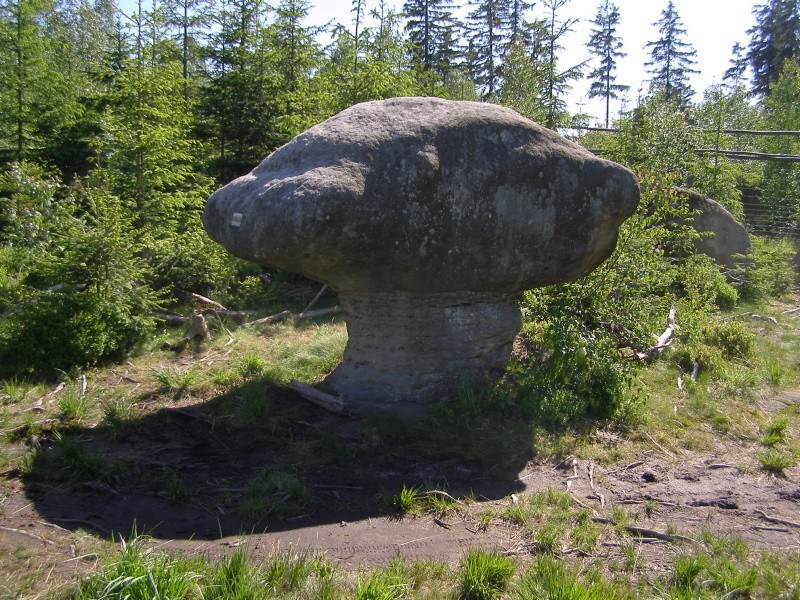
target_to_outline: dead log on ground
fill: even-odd
[[[296,380],[291,380],[288,387],[303,398],[325,409],[338,414],[346,414],[348,411],[347,405],[342,398],[338,398]]]

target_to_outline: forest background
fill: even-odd
[[[674,222],[691,215],[672,188],[691,187],[714,198],[768,239],[794,231],[800,180],[797,162],[731,161],[717,150],[736,149],[785,156],[797,155],[797,136],[743,136],[730,130],[800,130],[797,96],[800,85],[800,3],[774,0],[754,7],[748,47],[736,43],[720,84],[709,87],[697,103],[689,78],[697,70],[696,55],[672,1],[667,2],[647,44],[649,88],[612,123],[610,106],[629,90],[616,79],[625,44],[618,32],[620,10],[609,0],[598,4],[587,43],[589,63],[563,66],[564,40],[577,21],[566,16],[569,0],[543,0],[535,13],[523,0],[479,0],[461,9],[441,0],[411,0],[397,13],[382,2],[353,1],[348,24],[308,25],[309,1],[283,0],[273,7],[260,0],[174,0],[137,5],[127,14],[109,0],[2,0],[0,10],[0,164],[0,363],[4,374],[53,377],[128,355],[153,336],[160,308],[180,309],[187,292],[210,296],[233,308],[265,308],[277,299],[283,274],[266,275],[259,266],[234,259],[206,237],[199,220],[206,196],[218,186],[250,170],[269,153],[305,129],[357,102],[406,95],[425,95],[499,103],[549,127],[575,131],[589,123],[588,116],[568,112],[566,98],[573,84],[584,79],[606,109],[602,123],[618,130],[578,135],[579,142],[634,169],[642,181],[643,208],[626,226],[617,255],[583,283],[530,292],[522,302],[544,319],[528,333],[566,351],[578,344],[603,357],[594,387],[616,389],[616,376],[629,370],[610,347],[646,348],[672,304],[682,303],[683,336],[700,341],[706,312],[735,304],[738,297],[788,289],[787,276],[767,281],[758,258],[725,277],[717,266],[686,251],[694,233]],[[793,252],[781,240],[764,255],[772,262]],[[323,28],[333,41],[322,47]],[[589,399],[589,405],[617,406]]]

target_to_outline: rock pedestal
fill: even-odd
[[[415,413],[420,405],[446,398],[458,392],[459,386],[475,383],[484,377],[502,374],[509,359],[514,339],[521,326],[520,311],[512,296],[497,294],[480,294],[459,292],[438,294],[377,294],[365,296],[339,295],[345,311],[349,340],[342,362],[325,380],[328,385],[345,396],[355,408],[385,410],[400,413]]]
[[[325,380],[337,393],[367,409],[402,409],[457,394],[461,385],[504,370],[520,320],[513,296],[521,290],[583,277],[608,257],[615,247],[619,225],[632,214],[639,200],[638,184],[631,171],[596,156],[511,110],[491,104],[424,98],[400,98],[359,104],[306,131],[268,157],[251,172],[213,193],[202,216],[208,233],[235,255],[272,267],[297,272],[324,283],[340,294],[350,337],[343,361]]]

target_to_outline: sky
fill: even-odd
[[[703,90],[715,83],[720,83],[724,72],[729,66],[731,48],[737,41],[746,47],[749,40],[747,31],[755,22],[752,12],[754,6],[763,2],[750,0],[673,0],[674,6],[687,32],[685,38],[697,51],[697,69],[700,73],[693,76],[690,83],[696,92],[695,101],[701,101]],[[628,55],[620,60],[617,72],[617,83],[629,85],[628,105],[635,103],[640,91],[647,93],[647,75],[644,64],[650,58],[645,43],[659,39],[658,28],[652,24],[661,19],[661,13],[667,5],[667,0],[615,0],[621,15],[618,33],[623,41],[622,51]],[[590,36],[591,23],[602,0],[571,0],[560,12],[560,19],[574,18],[581,19],[564,40],[564,50],[559,63],[562,69],[582,62],[591,57],[585,46]],[[349,23],[351,3],[347,0],[312,0],[314,6],[310,12],[308,22],[317,25],[331,21]],[[604,117],[605,107],[603,99],[588,100],[587,96],[589,81],[577,81],[568,99],[570,112],[585,112],[595,117],[594,123]],[[531,16],[543,17],[541,5],[536,3]],[[387,3],[398,11],[402,9],[402,0]],[[611,102],[612,117],[620,109],[619,104]],[[370,10],[377,4],[377,0],[368,0],[367,6]]]

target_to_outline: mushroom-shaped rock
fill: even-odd
[[[634,211],[639,199],[638,183],[631,171],[596,156],[509,109],[490,104],[423,98],[401,98],[358,104],[303,133],[270,155],[253,171],[218,190],[209,198],[203,217],[208,233],[235,255],[266,265],[299,273],[326,284],[339,293],[350,337],[342,361],[325,382],[357,409],[415,412],[414,407],[457,393],[461,385],[504,370],[521,323],[514,295],[522,290],[583,277],[613,252],[621,223]]]

